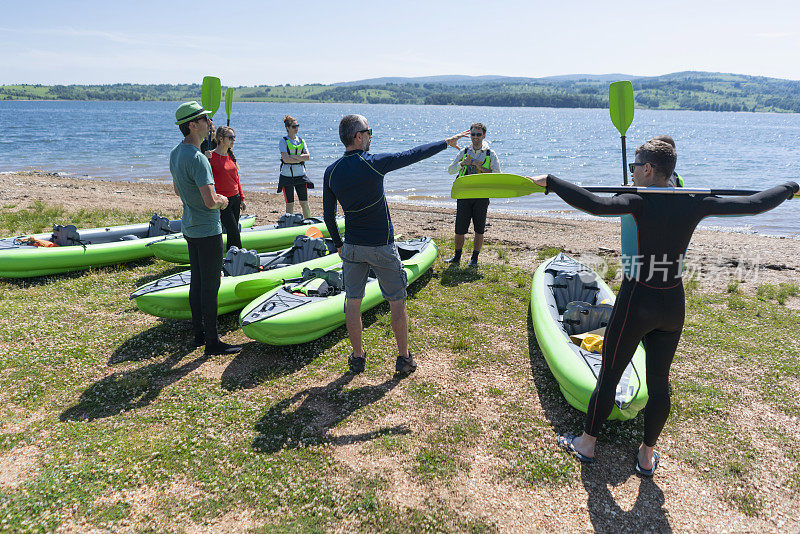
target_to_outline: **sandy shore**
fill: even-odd
[[[761,283],[797,282],[800,269],[800,239],[704,230],[697,230],[687,252],[685,279],[695,273],[702,289],[724,289],[734,280],[741,280],[743,289],[751,291]],[[511,264],[532,269],[538,264],[538,251],[545,247],[560,247],[593,266],[602,268],[603,262],[618,262],[620,239],[618,221],[591,221],[522,216],[513,214],[490,213],[486,236],[486,246],[480,261],[491,262],[504,261],[496,249],[502,249]],[[13,205],[12,210],[22,209],[37,201],[61,205],[70,210],[85,208],[116,208],[129,210],[180,211],[180,201],[168,184],[127,182],[66,177],[44,172],[20,173],[0,174],[0,188],[3,192],[3,206]],[[440,238],[452,238],[454,209],[435,208],[392,203],[390,208],[396,232],[409,236],[429,235]],[[245,191],[248,214],[257,214],[257,224],[269,224],[276,221],[284,209],[282,195]],[[321,215],[321,198],[310,197],[312,213]]]

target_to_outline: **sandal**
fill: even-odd
[[[636,452],[636,457],[635,472],[639,475],[645,477],[652,477],[654,474],[659,462],[659,454],[654,451],[653,454],[653,465],[651,469],[646,469],[642,468],[639,462],[638,455],[638,448]]]
[[[558,444],[563,448],[570,454],[579,460],[583,463],[589,464],[594,463],[595,459],[594,457],[589,457],[584,455],[578,451],[576,449],[573,442],[577,436],[568,434],[566,434],[558,437]]]

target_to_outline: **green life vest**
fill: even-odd
[[[488,170],[491,170],[491,163],[490,150],[486,148],[486,157],[482,167]],[[459,172],[458,177],[465,176],[468,166],[462,166]],[[468,146],[464,152],[462,159],[463,162],[467,157],[467,152]]]
[[[304,139],[300,138],[300,142],[297,146],[293,142],[287,135],[282,138],[285,140],[287,148],[287,153],[290,155],[301,155],[305,147]],[[281,161],[280,169],[283,169],[284,165],[288,165],[290,168],[290,176],[301,176],[305,175],[305,162],[290,164]],[[297,167],[303,167],[301,169]]]
[[[676,178],[676,183],[677,187],[684,187],[684,182],[683,178],[677,173],[674,173],[674,174]]]

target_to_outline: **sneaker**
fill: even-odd
[[[357,374],[363,372],[365,368],[366,358],[366,353],[360,357],[356,357],[352,351],[348,357],[348,363],[349,369],[352,373]]]
[[[407,357],[403,356],[398,356],[396,363],[396,372],[400,374],[406,375],[412,373],[417,369],[417,365],[413,358],[412,354],[409,352]]]
[[[238,345],[233,345],[220,341],[216,344],[211,346],[207,345],[204,351],[204,355],[229,355],[238,353],[242,350],[242,346]]]
[[[469,262],[468,267],[469,268],[473,269],[477,269],[478,268],[478,264],[477,260],[474,260],[474,259]]]
[[[460,263],[460,257],[454,256],[443,261],[446,263],[457,265],[461,264]]]

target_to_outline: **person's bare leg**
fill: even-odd
[[[465,240],[465,234],[455,234],[454,245],[455,250],[459,250],[463,249],[463,247]]]
[[[576,450],[583,455],[588,457],[593,458],[595,454],[595,446],[597,438],[583,432],[581,435],[576,437],[572,442]]]
[[[348,299],[346,306],[346,325],[350,342],[353,350],[353,354],[357,357],[364,355],[362,340],[362,332],[363,328],[361,312],[361,305],[362,299]]]
[[[293,209],[294,203],[286,203],[286,213],[292,214],[293,213]]]
[[[300,203],[304,219],[305,218],[309,218],[311,217],[311,213],[308,201],[302,201],[301,199]]]
[[[638,458],[639,464],[643,470],[648,470],[652,469],[653,465],[653,459],[654,447],[649,447],[642,441],[638,453]]]
[[[481,249],[484,241],[484,234],[480,234],[476,233],[474,239],[473,251],[476,252],[480,252]]]
[[[398,300],[389,302],[391,315],[391,324],[398,348],[399,356],[408,357],[408,318],[405,298]]]

